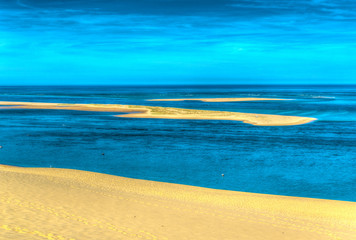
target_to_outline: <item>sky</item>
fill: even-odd
[[[352,0],[84,0],[0,0],[0,85],[15,85],[120,84],[128,85],[137,84],[356,84],[356,1]]]

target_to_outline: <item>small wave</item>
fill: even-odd
[[[326,99],[335,99],[335,97],[323,96],[312,96],[312,98]]]
[[[245,94],[248,96],[261,96],[261,94]]]

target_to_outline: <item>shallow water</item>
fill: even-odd
[[[38,110],[0,109],[0,143],[3,147],[0,151],[0,163],[20,166],[72,168],[99,172],[128,177],[193,185],[214,188],[273,194],[356,201],[356,86],[275,86],[213,86],[103,87],[0,87],[0,101],[23,101],[81,103],[111,103],[178,107],[185,108],[305,116],[315,117],[320,120],[308,124],[296,126],[270,127],[255,126],[233,121],[146,119],[115,118],[113,113],[104,113],[58,110]],[[266,97],[296,99],[292,101],[271,101],[220,103],[208,103],[196,101],[178,102],[148,102],[144,99],[161,98],[203,98],[206,97]]]

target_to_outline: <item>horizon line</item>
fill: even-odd
[[[283,83],[284,84],[276,83],[264,84],[260,83],[252,84],[212,84],[206,83],[208,84],[180,84],[174,83],[176,84],[52,84],[25,84],[1,85],[0,83],[0,87],[40,87],[38,86],[47,87],[72,87],[79,86],[77,87],[84,86],[121,86],[126,87],[149,86],[198,86],[252,86],[356,86],[356,83],[324,83],[326,84],[321,83],[315,84],[317,83],[291,83],[293,84]]]

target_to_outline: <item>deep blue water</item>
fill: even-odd
[[[320,120],[308,124],[296,126],[270,127],[255,126],[233,121],[138,119],[115,118],[112,113],[103,113],[59,110],[34,110],[0,109],[0,156],[0,163],[19,166],[68,168],[94,171],[128,177],[223,189],[262,193],[353,201],[356,201],[356,86],[272,86],[143,86],[41,87],[0,87],[0,101],[23,101],[81,103],[111,103],[178,107],[187,108],[304,116],[316,117]],[[205,103],[196,101],[180,102],[147,102],[146,99],[157,98],[197,98],[200,97],[267,97],[296,99],[292,101],[272,101],[221,103]]]

